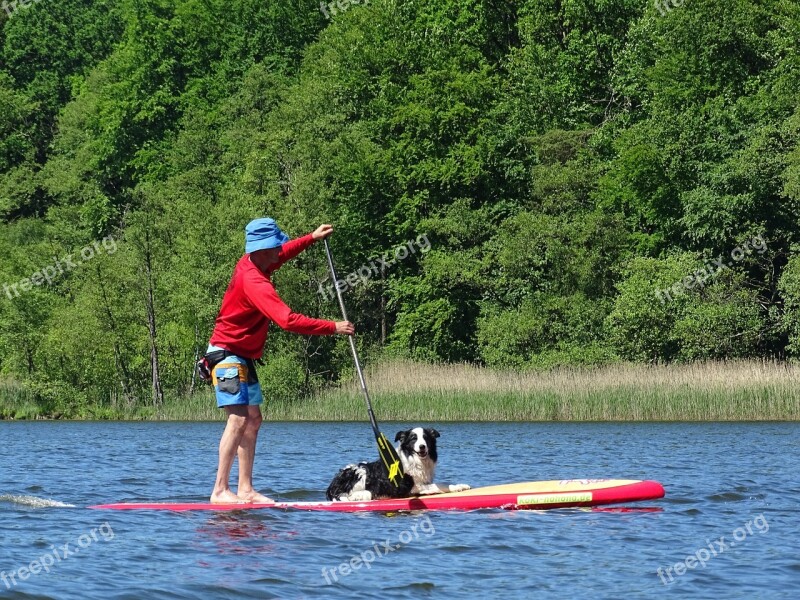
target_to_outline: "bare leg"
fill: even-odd
[[[259,406],[249,406],[247,424],[245,431],[239,443],[238,453],[239,463],[239,484],[237,492],[238,497],[247,502],[260,503],[269,503],[274,501],[254,490],[252,477],[256,446],[259,429],[262,422],[262,414]]]
[[[224,408],[228,416],[227,424],[219,444],[219,460],[218,471],[214,489],[210,499],[211,503],[241,503],[242,499],[232,492],[229,486],[230,473],[237,449],[246,431],[248,418],[248,406],[229,406]]]

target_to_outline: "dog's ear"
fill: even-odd
[[[408,433],[407,431],[400,431],[396,434],[395,441],[396,442],[403,442],[406,440]]]
[[[435,438],[439,438],[440,436],[439,432],[435,429],[429,428],[428,430],[429,434]]]

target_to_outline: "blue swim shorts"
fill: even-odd
[[[248,406],[257,406],[263,403],[262,392],[253,360],[244,358],[225,352],[226,356],[211,368],[212,382],[214,386],[218,408],[241,405]],[[224,349],[213,346],[209,346],[207,356]]]

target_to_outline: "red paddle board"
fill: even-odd
[[[367,511],[464,510],[487,509],[506,509],[510,510],[585,507],[658,499],[664,496],[664,488],[660,483],[653,481],[598,479],[562,480],[517,483],[477,488],[466,491],[398,499],[388,499],[359,502],[278,502],[266,504],[159,503],[121,503],[100,505],[89,507],[93,509],[191,511],[203,510],[220,511],[264,509],[284,509],[314,511],[354,512]]]

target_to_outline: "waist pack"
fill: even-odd
[[[205,383],[212,383],[212,376],[211,372],[214,367],[228,356],[232,356],[234,353],[224,350],[212,351],[214,352],[207,353],[197,360],[195,366],[198,377]]]
[[[212,369],[226,358],[230,356],[235,356],[235,354],[226,350],[217,350],[206,354],[196,361],[195,367],[199,378],[206,383],[212,383]],[[253,362],[262,365],[263,363],[260,359],[255,361],[246,359],[249,366],[254,367]]]

